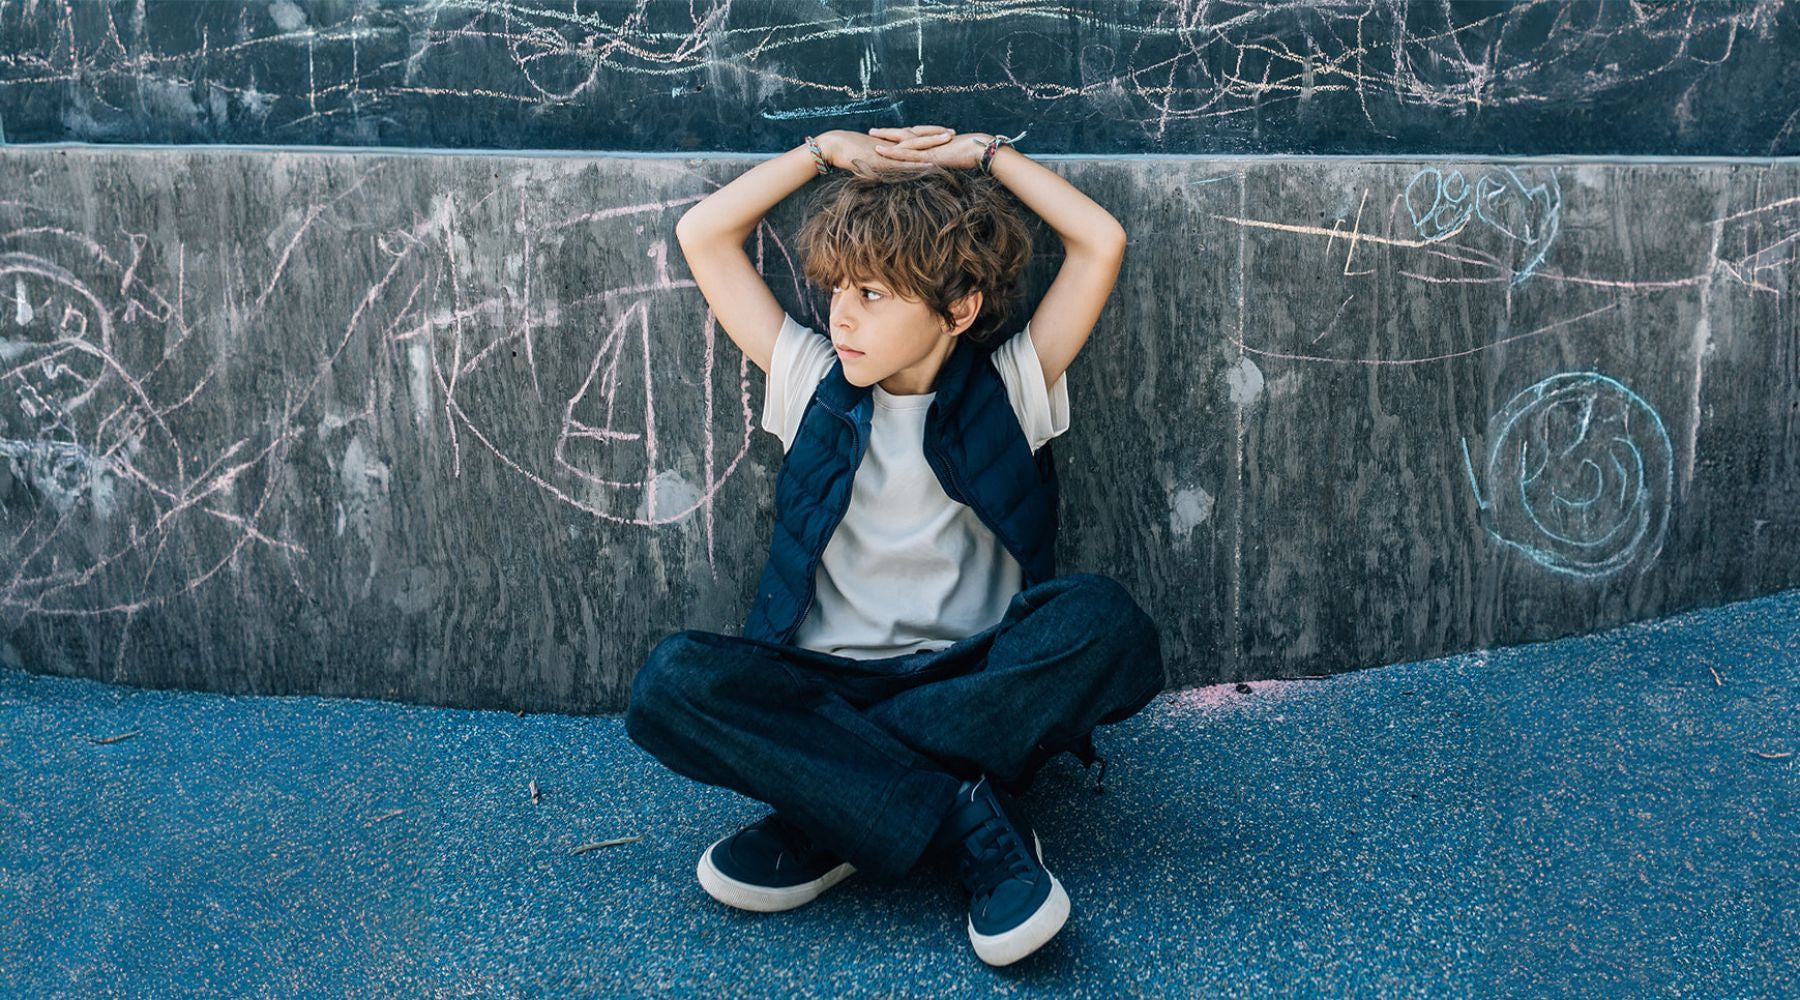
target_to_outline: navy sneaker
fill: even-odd
[[[775,812],[713,843],[703,854],[697,866],[698,879],[707,894],[732,907],[762,912],[784,911],[806,904],[854,872],[856,868],[817,844],[804,831]]]
[[[971,896],[967,931],[978,957],[992,966],[1008,965],[1032,953],[1057,934],[1069,917],[1070,901],[1062,885],[1042,862],[1041,842],[1012,797],[993,785],[984,773],[977,782],[963,781],[958,802],[950,811],[932,840],[935,848],[956,858],[958,874]],[[1025,847],[1028,834],[1033,848]]]

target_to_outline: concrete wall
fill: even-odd
[[[919,123],[1028,135],[1024,148],[1044,153],[1207,153],[1800,155],[1799,5],[1792,0],[1520,3],[1406,0],[1198,3],[1187,0],[1060,0],[1054,3],[872,3],[843,0],[509,0],[505,3],[306,0],[230,4],[184,0],[0,0],[0,143],[57,141],[738,152],[791,148],[805,131]]]
[[[36,670],[154,686],[375,696],[467,706],[589,711],[622,709],[631,676],[656,640],[681,627],[736,631],[765,555],[780,442],[756,429],[764,380],[713,324],[670,236],[679,212],[753,163],[745,157],[668,158],[16,146],[0,148],[0,447],[0,655]],[[1133,241],[1116,294],[1070,377],[1074,427],[1057,445],[1065,489],[1060,567],[1117,576],[1164,625],[1173,685],[1329,672],[1571,634],[1800,585],[1800,161],[1635,161],[1043,158],[1124,221]],[[777,208],[751,246],[778,299],[800,320],[818,325],[823,299],[801,285],[791,243],[805,192]],[[1055,273],[1059,244],[1043,231],[1020,326]]]

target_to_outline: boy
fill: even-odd
[[[1004,966],[1042,947],[1066,922],[1070,904],[1016,798],[1048,756],[1070,751],[1093,763],[1092,728],[1133,716],[1164,687],[1156,625],[1116,581],[1090,573],[1056,575],[1057,484],[1049,440],[1068,429],[1066,370],[1087,339],[1122,265],[1126,234],[1105,210],[999,137],[917,126],[827,133],[751,169],[689,210],[675,228],[693,275],[720,325],[768,377],[762,426],[784,442],[771,550],[742,637],[686,629],[659,642],[634,680],[626,716],[628,737],[678,773],[759,799],[777,811],[708,847],[697,866],[701,885],[722,903],[763,912],[799,907],[857,870],[897,876],[925,856],[954,861],[971,897],[967,932],[980,959]],[[831,290],[828,339],[799,324],[777,303],[742,248],[769,208],[831,167],[839,168],[798,235],[808,278]],[[1022,332],[1000,334],[1032,247],[1028,231],[1007,190],[1051,225],[1067,247],[1060,272]]]

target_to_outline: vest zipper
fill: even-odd
[[[785,641],[792,641],[808,616],[816,599],[816,582],[817,564],[822,555],[823,549],[827,547],[831,536],[827,533],[824,543],[811,553],[809,561],[813,568],[807,581],[808,597],[802,614],[788,631]],[[847,509],[854,486],[854,471],[853,469],[851,490],[847,491],[844,507],[837,512],[836,520],[840,522]],[[851,425],[855,435],[860,439],[860,429],[853,418],[846,418]]]
[[[973,502],[973,495],[965,486],[944,453],[933,446],[930,451],[936,456],[960,494],[965,498],[962,502],[975,509],[979,515],[981,511]],[[983,523],[986,524],[986,518],[982,517]]]
[[[796,636],[800,628],[810,613],[813,598],[809,598],[808,605],[803,611],[802,616],[796,622],[789,634],[790,640]]]
[[[936,455],[952,482],[963,496],[965,505],[970,506],[977,514],[979,520],[994,534],[1002,549],[1020,563],[1024,581],[1028,587],[1032,584],[1030,572],[1025,566],[1023,560],[1007,546],[999,531],[987,516],[981,507],[974,503],[974,494],[967,489],[944,453],[928,443],[927,448],[932,454]]]

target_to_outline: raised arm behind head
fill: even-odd
[[[715,318],[744,353],[766,373],[770,367],[784,312],[742,247],[769,210],[820,174],[811,150],[804,143],[751,168],[685,212],[675,226],[677,239],[692,273]],[[843,170],[856,166],[865,173],[916,171],[920,167],[879,157],[872,151],[878,140],[859,133],[836,130],[819,135],[816,141],[828,164]],[[922,137],[899,144],[911,148],[922,148],[941,139]]]

